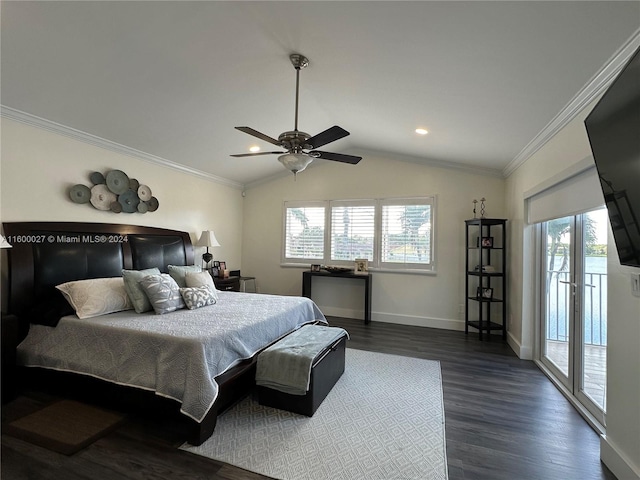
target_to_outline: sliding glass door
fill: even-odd
[[[543,223],[541,281],[543,306],[542,311],[540,360],[554,377],[603,425],[606,394],[606,312],[607,286],[606,277],[607,219],[606,210],[602,209],[579,215],[554,219]]]

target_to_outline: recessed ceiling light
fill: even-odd
[[[258,146],[251,146],[249,149],[250,151],[256,153],[254,152],[258,152],[260,151],[260,147]]]
[[[425,129],[421,128],[417,128],[415,131],[416,133],[420,135],[424,135],[428,134],[428,131]]]

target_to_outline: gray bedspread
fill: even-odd
[[[55,328],[32,324],[28,337],[18,346],[18,364],[26,366],[34,366],[85,374],[115,383],[154,391],[158,394],[181,402],[181,411],[198,422],[202,421],[217,397],[218,387],[214,378],[243,360],[249,358],[275,340],[309,322],[316,320],[325,321],[325,317],[309,298],[220,291],[217,304],[194,310],[182,310],[162,315],[151,313],[136,314],[133,310],[81,320],[74,315],[63,318]]]

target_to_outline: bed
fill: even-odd
[[[142,270],[155,268],[166,274],[169,265],[193,265],[194,256],[189,234],[175,230],[116,224],[28,222],[4,224],[4,233],[13,245],[9,255],[9,312],[19,318],[24,339],[17,348],[17,361],[32,380],[38,382],[43,378],[58,383],[63,377],[68,393],[99,391],[102,398],[127,399],[127,403],[147,408],[163,405],[157,412],[164,412],[167,408],[179,411],[186,427],[187,442],[198,446],[213,433],[218,414],[253,389],[257,353],[306,323],[327,322],[317,306],[307,298],[220,291],[215,304],[195,309],[181,309],[160,315],[153,312],[137,313],[132,309],[81,319],[70,308],[55,287],[63,283],[88,279],[121,278],[123,270]]]

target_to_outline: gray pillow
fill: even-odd
[[[152,307],[146,294],[138,282],[148,275],[156,275],[160,274],[159,268],[149,268],[151,269],[137,270],[122,270],[125,290],[136,312],[141,313],[152,310]]]
[[[180,294],[179,287],[173,278],[167,274],[161,274],[157,275],[149,275],[140,280],[140,284],[147,295],[152,306],[156,314],[165,314],[185,307],[185,305]]]
[[[186,287],[185,276],[187,272],[201,272],[202,268],[196,265],[186,266],[182,266],[168,265],[169,274],[176,282],[180,287]]]
[[[216,301],[218,300],[218,296],[213,279],[209,273],[205,271],[201,272],[187,272],[185,276],[186,287],[197,287],[206,286],[211,290],[212,294]]]
[[[210,288],[206,286],[201,286],[197,287],[180,288],[179,291],[188,309],[194,309],[215,304],[217,300]]]

